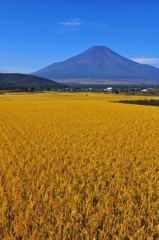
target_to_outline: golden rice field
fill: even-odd
[[[145,97],[133,97],[121,95],[102,94],[84,93],[39,93],[35,94],[14,94],[0,95],[0,240],[71,240],[130,240],[159,240],[159,107],[132,105],[111,102],[126,99],[145,99]]]

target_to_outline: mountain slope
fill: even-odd
[[[44,77],[51,79],[79,79],[83,78],[98,79],[110,79],[117,80],[121,79],[130,80],[143,80],[147,81],[155,79],[155,80],[159,80],[159,69],[149,65],[145,64],[140,64],[128,59],[123,57],[106,47],[100,46],[95,46],[80,54],[76,56],[62,62],[56,63],[53,64],[38,71],[33,73],[33,75]]]
[[[35,76],[25,74],[11,73],[0,73],[0,88],[30,88],[34,87],[39,88],[55,88],[62,87],[63,85],[53,81],[43,78]]]

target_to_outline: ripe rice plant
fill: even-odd
[[[145,99],[142,97],[105,94],[81,93],[43,93],[34,95],[10,94],[0,96],[0,195],[0,239],[11,240],[39,240],[43,239],[56,240],[65,240],[72,239],[76,240],[125,239],[159,239],[159,136],[158,132],[159,126],[159,108],[151,106],[144,106],[115,103],[120,100],[126,100]]]

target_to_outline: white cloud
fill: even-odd
[[[61,28],[58,32],[58,34],[60,34],[69,30],[72,30],[79,29],[80,26],[94,27],[95,29],[95,27],[98,28],[108,28],[108,25],[104,24],[105,23],[91,22],[81,21],[81,19],[79,18],[72,18],[72,19],[62,22],[58,22],[56,23],[62,26],[62,30]]]
[[[74,18],[69,20],[68,20],[64,22],[60,22],[59,24],[67,27],[72,27],[76,26],[75,27],[77,26],[86,25],[94,27],[108,27],[108,25],[102,23],[94,22],[83,22],[79,19],[81,18]]]
[[[76,27],[82,25],[82,23],[79,18],[73,18],[75,19],[71,19],[69,20],[64,22],[60,22],[60,25],[71,27]]]
[[[149,65],[154,64],[159,64],[159,58],[150,58],[146,57],[148,58],[132,58],[133,61],[144,64],[151,64]]]
[[[34,72],[38,69],[17,69],[15,68],[3,67],[4,66],[0,67],[0,73],[21,73],[28,74],[32,72]]]

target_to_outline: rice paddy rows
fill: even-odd
[[[6,95],[0,96],[0,174],[0,233],[1,239],[10,240],[47,239],[52,240],[67,239],[159,239],[159,136],[158,132],[159,126],[159,108],[144,106],[139,106],[110,102],[128,98],[124,96],[97,94],[64,94],[44,93],[33,95]]]

